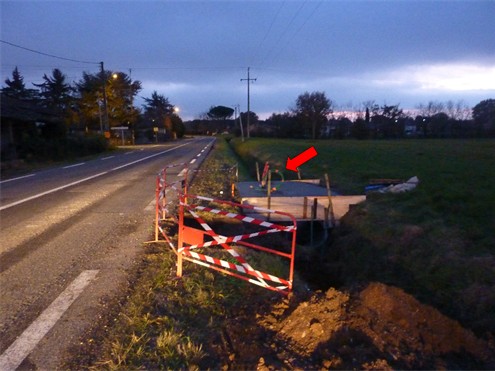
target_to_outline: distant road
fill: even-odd
[[[176,163],[187,163],[194,168],[202,162],[215,139],[209,138],[196,138],[160,145],[126,147],[125,151],[91,160],[43,170],[0,181],[0,231],[1,235],[0,258],[0,370],[15,368],[22,361],[21,368],[56,369],[69,353],[77,352],[80,337],[98,323],[108,303],[121,301],[129,282],[129,275],[139,263],[143,250],[142,243],[152,237],[153,209],[156,173],[165,166]],[[177,175],[183,168],[178,167],[171,173]]]

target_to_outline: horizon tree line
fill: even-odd
[[[282,113],[274,113],[260,126],[258,117],[253,111],[250,118],[254,136],[270,136],[300,138],[351,138],[366,139],[407,137],[412,131],[416,137],[468,137],[495,136],[495,99],[485,99],[470,109],[461,101],[431,101],[419,104],[414,112],[406,112],[398,105],[379,105],[373,100],[366,101],[355,107],[345,106],[339,107],[321,91],[300,93],[291,109]],[[48,111],[55,119],[47,125],[56,128],[48,131],[61,136],[76,132],[103,132],[115,126],[126,126],[133,130],[147,131],[148,140],[152,139],[157,127],[164,132],[174,133],[174,137],[182,137],[186,131],[184,125],[168,98],[154,91],[141,108],[134,106],[134,99],[142,89],[141,82],[133,79],[124,72],[101,71],[93,74],[84,72],[81,79],[73,84],[67,83],[67,77],[56,67],[50,76],[44,74],[42,84],[33,84],[37,89],[27,88],[17,67],[14,68],[11,79],[6,79],[1,91],[2,95],[18,100],[31,103],[32,107]],[[234,109],[224,106],[212,106],[201,118],[192,123],[220,120],[224,123],[232,117]],[[239,114],[238,121],[246,123],[248,112]],[[240,130],[240,122],[235,122],[237,134]]]

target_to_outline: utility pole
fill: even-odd
[[[104,119],[105,122],[104,125],[106,131],[110,131],[109,124],[109,119],[108,115],[107,102],[106,87],[107,81],[104,70],[104,62],[100,62],[101,73],[101,77],[103,81],[103,99]]]
[[[237,112],[239,112],[239,122],[241,133],[241,139],[243,143],[244,141],[244,136],[242,120],[240,113],[241,113],[240,109],[240,105],[238,104],[236,105],[234,105],[235,111],[235,117],[234,122],[238,121],[237,120]]]
[[[252,81],[256,81],[257,79],[255,78],[251,79],[250,76],[250,67],[248,67],[247,72],[247,79],[241,79],[241,81],[247,81],[247,110],[248,108],[247,117],[247,138],[250,138],[250,82]]]

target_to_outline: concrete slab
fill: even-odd
[[[318,185],[304,182],[295,182],[291,181],[281,182],[276,181],[271,183],[276,190],[272,191],[270,199],[267,196],[267,190],[260,187],[257,182],[241,182],[236,184],[241,197],[241,203],[257,207],[279,211],[291,214],[299,221],[307,221],[311,220],[312,214],[312,208],[316,199],[316,217],[314,220],[325,222],[326,225],[331,226],[330,219],[328,212],[330,202],[326,188]],[[349,195],[345,196],[332,194],[331,198],[335,224],[338,224],[340,220],[349,210],[350,206],[365,201],[366,195]],[[267,216],[267,214],[263,214],[258,211],[250,211],[246,209],[245,212],[253,216],[260,217]],[[284,220],[284,217],[274,214],[270,215],[271,220]]]
[[[271,197],[318,196],[327,196],[327,189],[316,184],[299,181],[272,181],[270,185],[277,190],[272,190]],[[267,193],[267,188],[261,188],[258,182],[237,182],[236,186],[240,193],[241,197],[266,197]]]

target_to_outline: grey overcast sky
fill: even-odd
[[[155,90],[180,108],[183,119],[194,119],[214,105],[232,106],[239,104],[242,111],[247,111],[247,83],[239,80],[247,77],[247,66],[256,80],[251,85],[251,109],[263,119],[274,112],[286,112],[294,103],[298,95],[308,91],[324,91],[337,107],[345,109],[373,99],[378,104],[399,104],[405,110],[430,101],[462,101],[471,107],[482,100],[495,97],[495,1],[188,1],[44,1],[1,1],[1,40],[44,53],[79,61],[73,62],[41,55],[0,42],[2,86],[17,65],[27,86],[41,82],[44,74],[50,75],[53,68],[59,68],[71,81],[80,79],[83,71],[98,73],[99,61],[104,61],[105,69],[130,73],[132,78],[143,82],[138,105]]]

